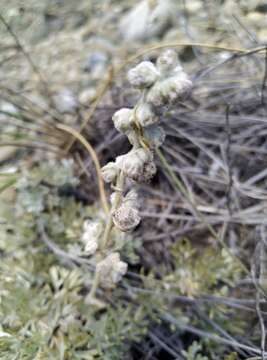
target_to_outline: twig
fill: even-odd
[[[201,337],[212,340],[213,341],[231,346],[234,348],[239,348],[249,352],[257,355],[261,355],[262,354],[261,350],[255,347],[245,345],[240,343],[236,341],[229,340],[217,335],[197,328],[193,326],[183,324],[183,323],[179,321],[171,315],[166,313],[163,317],[163,319],[175,325],[179,328],[183,330],[194,334]],[[267,352],[265,352],[263,356],[267,356]]]
[[[44,78],[40,72],[38,68],[33,61],[31,57],[26,50],[25,50],[17,36],[13,31],[9,24],[8,24],[0,12],[0,21],[3,23],[7,30],[8,31],[15,41],[18,48],[23,54],[28,61],[32,68],[39,78],[40,82],[42,83],[45,90],[47,94],[51,93],[49,91],[48,85]]]
[[[229,117],[229,112],[230,108],[227,104],[226,111],[226,134],[227,138],[226,151],[226,158],[228,170],[228,183],[226,196],[227,202],[227,206],[229,213],[230,217],[233,215],[231,203],[231,196],[233,181],[232,171],[231,154],[231,147],[232,141],[230,124]]]
[[[262,83],[261,94],[261,103],[263,107],[265,104],[265,98],[264,93],[266,88],[267,76],[267,45],[265,48],[265,68],[264,75]]]
[[[73,263],[77,265],[85,265],[92,270],[93,268],[92,264],[89,263],[88,260],[72,255],[66,252],[59,247],[55,243],[50,240],[41,221],[39,221],[38,224],[38,230],[40,234],[41,239],[46,245],[55,255],[61,259],[64,259],[69,262]]]

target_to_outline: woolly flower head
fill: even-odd
[[[126,204],[131,207],[137,209],[139,208],[138,194],[136,190],[137,189],[131,189],[125,196],[123,199],[123,203]]]
[[[110,254],[106,257],[106,258],[99,262],[96,267],[96,272],[97,272],[99,276],[100,284],[105,288],[113,288],[115,284],[119,282],[125,274],[126,274],[128,265],[124,262],[120,260],[120,256],[119,253],[115,252]]]
[[[152,124],[154,124],[158,122],[159,120],[158,116],[156,115],[152,106],[152,105],[145,102],[143,102],[137,107],[135,115],[137,120],[142,127],[146,127]]]
[[[97,221],[86,221],[84,224],[84,231],[82,235],[82,239],[81,239],[85,246],[85,253],[88,255],[93,255],[96,251],[98,248],[98,242],[103,230],[103,226],[101,222]]]
[[[159,75],[154,83],[149,86],[148,92],[146,98],[146,102],[151,106],[158,108],[178,100],[182,100],[186,96],[187,96],[192,87],[192,83],[180,64],[178,58],[177,54],[174,50],[170,49],[165,51],[159,56],[157,60],[155,69]]]
[[[115,182],[114,181],[118,174],[118,169],[117,165],[113,162],[109,162],[109,163],[105,165],[105,166],[101,168],[101,173],[103,180],[107,183]]]
[[[179,66],[179,62],[177,54],[173,49],[169,49],[165,51],[158,57],[156,64],[157,68],[161,75],[162,76],[166,75],[165,76],[169,74],[175,70],[182,69],[180,65]]]
[[[182,70],[176,72],[171,76],[167,78],[157,82],[149,91],[147,97],[147,101],[157,107],[160,107],[174,102],[175,101],[181,100],[187,96],[190,91],[192,87],[192,83],[185,72]]]
[[[149,61],[143,61],[135,67],[128,72],[128,79],[131,85],[135,87],[140,89],[147,88],[151,87],[158,79],[160,74],[159,73],[157,69],[153,63]]]
[[[112,118],[115,127],[119,132],[124,133],[130,130],[133,123],[133,119],[132,114],[133,113],[132,109],[127,108],[123,108],[114,113],[114,114]]]
[[[141,148],[133,149],[126,154],[119,156],[116,160],[116,164],[120,170],[124,172],[126,176],[136,181],[143,181],[147,179],[147,166],[153,162],[153,155],[151,151]]]

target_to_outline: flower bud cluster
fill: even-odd
[[[184,71],[179,63],[177,55],[174,50],[168,50],[159,56],[155,65],[149,61],[143,61],[133,68],[128,73],[128,80],[133,87],[139,89],[142,93],[140,99],[134,108],[123,108],[114,113],[112,118],[115,128],[120,132],[126,135],[132,145],[132,149],[127,153],[117,157],[114,162],[110,162],[102,168],[102,175],[105,182],[111,183],[115,184],[119,174],[123,173],[125,177],[136,182],[149,182],[156,172],[156,166],[154,162],[154,150],[163,144],[165,137],[165,132],[158,124],[159,120],[157,108],[180,100],[187,95],[192,86],[190,79]],[[112,216],[114,225],[122,231],[129,231],[134,229],[139,223],[141,219],[137,208],[129,205],[124,197],[115,209],[113,209]]]
[[[128,232],[134,230],[142,220],[139,213],[138,198],[136,190],[132,189],[125,194],[123,187],[126,179],[130,180],[133,184],[141,182],[149,182],[156,173],[156,166],[154,160],[154,151],[165,141],[165,131],[158,125],[160,109],[165,106],[183,99],[191,90],[192,84],[189,78],[179,63],[175,50],[167,50],[160,55],[155,64],[149,61],[143,61],[128,72],[128,80],[133,87],[141,91],[141,96],[134,108],[122,108],[115,113],[112,118],[115,128],[126,136],[133,148],[127,153],[117,157],[114,161],[107,163],[101,170],[103,180],[111,185],[115,191],[111,196],[111,210],[108,225],[105,230],[101,250],[105,248],[108,242],[111,228],[113,225],[122,232]],[[119,252],[112,252],[96,264],[96,272],[100,283],[103,287],[112,288],[120,280],[127,270],[127,264],[120,260]],[[83,236],[86,254],[93,255],[98,249],[99,238],[103,231],[101,224],[87,222]]]
[[[91,221],[87,220],[84,224],[83,229],[84,231],[81,239],[84,245],[84,250],[86,254],[86,255],[90,256],[95,254],[98,248],[99,244],[99,240],[103,231],[103,226],[101,222],[99,221]]]
[[[133,147],[131,151],[124,155],[118,156],[115,162],[111,162],[102,168],[102,173],[104,181],[113,183],[115,181],[119,172],[122,171],[126,177],[138,182],[148,181],[155,175],[156,169],[153,158],[153,150],[161,146],[165,139],[165,134],[163,129],[158,126],[159,118],[157,114],[157,108],[183,99],[189,92],[192,86],[190,79],[184,71],[179,63],[177,55],[174,50],[168,50],[159,56],[155,65],[149,61],[144,61],[139,64],[128,72],[128,79],[131,85],[142,92],[141,98],[134,108],[123,108],[119,110],[114,114],[112,119],[115,127],[118,131],[126,135]]]

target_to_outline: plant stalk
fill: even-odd
[[[114,202],[110,211],[108,215],[108,219],[106,225],[102,239],[100,243],[100,254],[105,250],[108,244],[110,237],[110,233],[112,229],[113,225],[113,221],[112,216],[113,212],[116,210],[120,203],[122,194],[125,177],[122,171],[118,175],[115,188],[115,197]],[[99,277],[99,273],[95,270],[94,278],[92,286],[89,295],[89,299],[95,299],[95,294],[97,289],[99,285],[100,278]],[[102,256],[101,255],[100,258],[100,262],[102,258]]]

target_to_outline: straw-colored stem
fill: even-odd
[[[79,140],[87,150],[91,157],[92,157],[96,170],[99,190],[101,203],[104,210],[107,214],[109,212],[109,208],[104,186],[103,180],[101,174],[101,168],[97,155],[95,151],[88,141],[76,130],[66,125],[61,124],[57,124],[57,128],[66,132],[70,134],[75,138]]]

